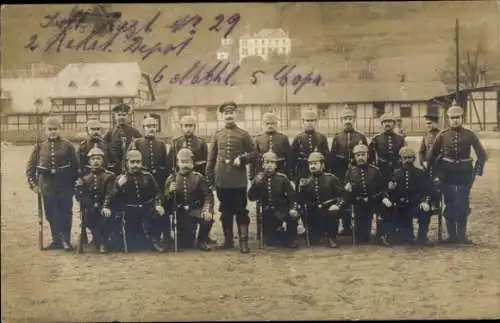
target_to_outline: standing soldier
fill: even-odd
[[[131,150],[127,152],[126,161],[127,172],[118,176],[117,181],[115,199],[117,205],[123,212],[123,225],[124,239],[128,247],[132,243],[132,248],[141,248],[144,242],[159,252],[166,251],[153,234],[152,227],[156,221],[152,221],[153,216],[163,216],[165,212],[162,206],[162,195],[154,178],[151,173],[142,170],[142,154],[137,150]]]
[[[333,137],[331,148],[331,166],[332,172],[341,182],[345,183],[345,175],[350,166],[354,165],[355,163],[352,152],[353,149],[356,144],[361,143],[365,145],[368,145],[366,136],[360,132],[354,129],[355,119],[356,116],[354,111],[346,107],[343,111],[341,116],[344,127],[344,130]],[[345,236],[349,236],[352,234],[351,229],[351,217],[349,213],[344,210],[341,215],[342,219],[342,223],[343,231],[338,235]]]
[[[395,169],[399,168],[401,166],[399,156],[399,150],[406,145],[405,140],[402,136],[394,132],[395,122],[395,117],[391,114],[386,113],[381,116],[380,120],[383,127],[383,132],[375,135],[372,139],[369,145],[369,161],[375,164],[381,171],[384,176],[389,179]]]
[[[111,151],[112,156],[111,157],[113,165],[112,170],[115,174],[119,174],[126,169],[124,158],[127,148],[130,144],[133,138],[138,138],[142,136],[139,131],[126,123],[131,109],[128,105],[121,103],[112,109],[117,124],[105,134],[104,139]]]
[[[102,126],[99,120],[89,120],[86,125],[87,135],[88,133],[88,139],[81,141],[81,142],[77,150],[77,154],[79,159],[79,176],[82,176],[90,172],[90,163],[89,161],[90,157],[87,153],[96,146],[103,151],[104,155],[103,157],[104,159],[102,167],[108,168],[109,166],[111,153],[110,152],[109,147],[104,140],[102,136]]]
[[[444,215],[446,219],[447,230],[449,237],[446,241],[448,243],[456,242],[469,244],[471,241],[467,239],[467,226],[470,189],[473,183],[475,176],[482,176],[484,166],[487,160],[487,155],[483,147],[475,133],[468,129],[462,128],[463,109],[459,106],[454,105],[447,110],[450,127],[439,133],[427,156],[427,162],[429,167],[435,167],[439,155],[440,179],[444,199],[445,207]],[[470,156],[472,146],[473,147],[477,157],[474,167],[472,158]]]
[[[400,135],[404,138],[408,137],[407,136],[407,132],[403,127],[402,122],[402,118],[399,116],[397,116],[396,119],[396,125],[394,129],[394,132]]]
[[[427,238],[427,234],[430,220],[430,207],[429,205],[431,192],[429,183],[430,181],[424,171],[414,166],[416,157],[415,152],[412,148],[406,146],[401,148],[399,153],[403,167],[394,172],[388,185],[389,191],[389,197],[395,210],[393,221],[397,242],[413,244],[413,219],[417,218],[419,222],[418,235],[418,243],[425,245],[430,244]]]
[[[88,227],[91,231],[95,248],[100,250],[101,253],[106,253],[109,247],[108,240],[110,236],[111,205],[114,192],[115,182],[116,177],[114,173],[104,168],[105,153],[98,146],[98,142],[94,148],[90,149],[88,153],[88,157],[90,161],[90,171],[76,181],[76,199],[83,205],[83,222],[84,228]]]
[[[262,209],[263,225],[263,236],[266,245],[274,245],[279,241],[278,232],[282,232],[282,227],[284,221],[286,224],[286,232],[283,233],[284,242],[292,248],[297,248],[297,221],[299,217],[295,200],[295,194],[294,189],[290,181],[286,175],[277,171],[277,164],[279,160],[277,156],[274,152],[270,151],[263,154],[263,172],[259,172],[254,179],[248,191],[248,196],[250,201],[259,201]]]
[[[225,241],[223,247],[224,249],[233,248],[234,244],[233,239],[233,215],[236,215],[236,219],[238,226],[240,246],[240,252],[247,253],[250,251],[248,247],[248,228],[250,221],[247,208],[247,188],[248,182],[246,169],[246,165],[255,161],[258,155],[255,150],[253,142],[248,132],[238,127],[235,122],[237,105],[233,102],[221,104],[219,110],[223,116],[225,123],[225,127],[215,133],[213,140],[213,145],[207,163],[206,174],[211,184],[216,188],[217,196],[220,202],[221,219]]]
[[[338,218],[339,212],[344,205],[345,191],[340,181],[335,175],[325,172],[325,167],[324,156],[320,153],[314,152],[309,155],[308,161],[311,175],[307,178],[300,180],[298,188],[298,200],[307,207],[307,217],[306,221],[311,237],[311,244],[318,244],[325,235],[327,236],[329,248],[337,248],[336,237],[338,229]]]
[[[294,139],[292,143],[291,163],[292,179],[296,182],[298,182],[300,178],[307,178],[310,174],[308,163],[308,158],[311,153],[316,151],[320,153],[328,159],[329,151],[327,137],[323,134],[316,131],[315,128],[317,120],[317,113],[312,110],[306,110],[303,116],[304,132],[299,133]],[[329,167],[328,163],[325,164]]]
[[[284,174],[289,178],[291,178],[291,170],[290,166],[292,162],[290,143],[287,135],[277,131],[277,118],[275,114],[268,112],[263,115],[263,124],[265,132],[257,136],[255,141],[256,149],[260,157],[268,151],[273,151],[277,156],[277,172]],[[251,173],[256,174],[262,171],[261,158],[259,158],[259,160],[253,168]]]
[[[353,149],[353,153],[356,165],[347,170],[345,189],[348,192],[346,204],[353,205],[353,225],[354,229],[353,236],[354,243],[366,243],[370,240],[373,215],[379,213],[382,200],[387,197],[387,182],[378,168],[368,163],[368,147],[363,144],[358,144]]]
[[[205,176],[206,165],[208,157],[208,146],[204,139],[195,135],[196,125],[196,118],[192,115],[185,115],[180,120],[180,124],[183,135],[175,138],[172,140],[171,157],[171,163],[172,167],[176,167],[176,154],[183,148],[189,148],[193,153],[194,167],[194,171],[199,173]],[[213,219],[209,224],[208,234],[210,234],[214,221]],[[216,244],[216,241],[209,237],[207,241],[211,244]]]
[[[30,187],[36,193],[40,192],[43,198],[44,210],[46,218],[49,223],[53,242],[49,245],[48,249],[58,249],[62,248],[67,251],[73,249],[70,243],[72,222],[72,215],[74,184],[76,180],[78,171],[78,162],[75,149],[69,141],[61,138],[59,133],[61,126],[60,120],[55,117],[49,117],[46,121],[46,132],[48,140],[41,143],[34,147],[27,164],[26,176]]]
[[[436,138],[440,130],[438,127],[438,121],[439,119],[437,115],[432,115],[423,115],[426,121],[426,125],[428,129],[427,133],[423,136],[421,144],[419,150],[419,161],[422,167],[426,172],[426,173],[433,182],[433,186],[431,194],[431,208],[433,211],[439,208],[441,197],[441,193],[438,187],[439,182],[439,178],[438,169],[435,169],[435,167],[429,167],[426,159],[427,155],[435,141]]]
[[[157,119],[147,116],[149,117],[144,118],[142,124],[144,132],[144,137],[134,139],[130,145],[128,150],[138,150],[142,156],[142,164],[145,170],[151,173],[157,184],[160,192],[164,192],[165,182],[171,171],[167,154],[166,146],[164,142],[156,139],[158,124]],[[161,241],[168,248],[171,240],[170,229],[170,222],[168,216],[164,216],[160,217],[153,217],[153,238],[157,241]]]
[[[204,251],[210,251],[211,249],[208,242],[210,225],[213,221],[213,211],[214,200],[213,193],[206,178],[199,172],[193,171],[194,165],[193,159],[194,155],[190,149],[183,148],[177,152],[177,165],[179,172],[169,176],[165,185],[166,189],[165,194],[167,208],[176,212],[178,226],[177,237],[180,242],[180,248],[193,248],[197,227],[199,224],[199,233],[197,241],[197,247]]]

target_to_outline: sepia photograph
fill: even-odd
[[[500,319],[500,0],[471,1],[299,2],[265,2],[26,4],[1,5],[0,66],[1,317],[3,322],[110,322],[386,320]]]

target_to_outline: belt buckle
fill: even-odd
[[[230,159],[226,159],[225,162],[226,164],[230,164],[231,160],[230,162]]]
[[[156,169],[152,169],[151,172],[152,174],[156,174]]]
[[[100,203],[95,202],[97,203],[94,203],[94,208],[98,208],[99,204]]]
[[[56,169],[52,168],[50,171],[51,174],[55,174],[56,173]]]
[[[141,208],[144,206],[141,204],[139,204],[138,207]]]
[[[183,207],[185,211],[189,211],[189,209],[190,209],[188,205],[184,205]]]
[[[318,204],[317,208],[318,207],[320,209],[323,207],[322,204]]]
[[[368,202],[369,198],[368,200],[368,197],[364,197],[363,200],[365,203]]]

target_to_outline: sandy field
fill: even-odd
[[[31,148],[26,146],[8,146],[2,148],[1,161],[2,186],[1,223],[1,298],[2,318],[3,322],[88,321],[159,321],[238,320],[292,320],[407,319],[500,318],[499,194],[500,152],[489,150],[490,160],[486,167],[485,176],[477,179],[471,195],[472,213],[469,223],[469,236],[475,243],[472,247],[438,246],[424,249],[404,247],[385,248],[374,245],[351,247],[349,240],[340,240],[341,249],[333,250],[320,246],[293,251],[286,249],[257,250],[255,221],[251,220],[250,255],[239,254],[238,249],[208,253],[190,251],[174,254],[137,253],[100,255],[93,253],[78,254],[61,251],[39,251],[37,245],[36,197],[28,189],[24,173],[24,167]],[[76,242],[79,221],[75,203],[72,243]],[[218,220],[211,236],[222,242],[221,226]],[[436,219],[433,219],[430,238],[436,240]],[[48,225],[45,224],[45,244],[49,243]],[[254,216],[255,204],[248,204]]]

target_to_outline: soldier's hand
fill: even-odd
[[[299,179],[299,186],[305,186],[307,183],[307,178],[303,178]]]
[[[392,181],[389,181],[388,185],[388,189],[390,190],[394,190],[395,189],[397,185],[396,182]]]
[[[440,180],[439,177],[437,177],[433,179],[434,186],[435,184],[436,186],[440,184]]]
[[[123,174],[119,176],[118,180],[118,184],[119,186],[123,186],[127,181],[127,179],[126,175],[123,175]]]
[[[155,208],[155,210],[159,216],[163,216],[165,214],[165,210],[164,209],[161,205],[157,205]]]
[[[428,212],[430,209],[430,207],[428,203],[426,202],[422,202],[421,204],[420,202],[420,207],[424,212]]]
[[[345,190],[348,192],[352,192],[352,185],[349,181],[345,186]]]
[[[171,193],[176,192],[177,188],[176,182],[172,182],[169,187],[169,192]]]
[[[80,178],[78,178],[75,183],[76,186],[83,186],[84,184],[82,179]]]
[[[112,214],[110,209],[108,208],[103,208],[101,212],[102,215],[107,218],[111,217],[111,213]]]
[[[330,211],[335,212],[340,210],[339,206],[335,204],[331,205],[328,209],[328,211]]]
[[[382,199],[382,203],[388,208],[390,208],[392,206],[392,202],[386,197]]]
[[[289,211],[289,215],[294,219],[295,219],[299,217],[299,213],[298,212],[296,209],[290,209]]]
[[[239,167],[241,165],[241,161],[240,157],[236,157],[233,161],[233,165],[237,167]]]
[[[213,217],[210,211],[208,210],[204,210],[201,215],[202,219],[202,220],[207,221],[207,222],[212,220]]]

